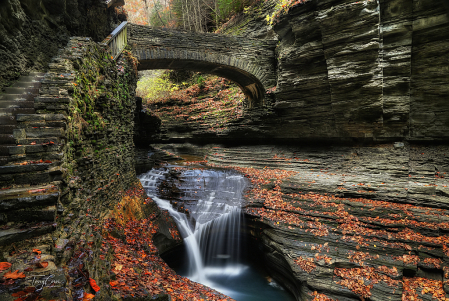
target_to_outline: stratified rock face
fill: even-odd
[[[205,160],[212,166],[232,168],[243,172],[251,182],[251,187],[247,190],[245,209],[250,236],[255,240],[256,250],[264,256],[264,265],[270,270],[270,275],[289,289],[300,300],[447,300],[449,291],[448,245],[449,241],[449,178],[449,150],[448,146],[427,146],[396,143],[367,147],[350,147],[346,146],[318,147],[264,145],[231,147],[205,146],[201,149],[201,154],[208,150]],[[193,146],[172,144],[162,146],[167,150],[178,154],[193,151]]]
[[[90,37],[97,41],[101,41],[112,31],[113,23],[120,23],[115,17],[114,8],[107,9],[107,5],[99,0],[92,1],[88,0],[46,0],[42,1],[22,0],[9,0],[0,2],[0,90],[30,71],[45,71],[51,58],[55,56],[58,50],[66,45],[70,36],[85,36]]]
[[[446,72],[449,55],[448,38],[449,23],[448,10],[442,1],[420,1],[406,0],[384,1],[318,1],[312,0],[295,7],[273,27],[279,35],[281,44],[278,48],[278,80],[275,109],[281,122],[272,131],[275,137],[294,138],[322,138],[329,137],[342,138],[347,137],[379,140],[397,137],[413,140],[445,140],[449,134],[449,77]]]

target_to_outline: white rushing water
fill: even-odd
[[[244,177],[231,172],[210,170],[187,170],[182,172],[178,187],[181,192],[184,204],[190,213],[190,220],[186,215],[175,210],[169,201],[159,198],[156,191],[158,183],[164,179],[168,171],[162,169],[156,170],[154,169],[140,176],[140,180],[147,193],[158,205],[162,210],[167,210],[175,220],[183,238],[188,253],[189,263],[189,271],[187,277],[192,280],[209,286],[225,293],[228,292],[213,280],[222,277],[234,277],[245,271],[248,267],[240,263],[241,240],[240,235],[243,224],[243,217],[241,207],[246,181]]]

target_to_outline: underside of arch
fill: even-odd
[[[237,67],[199,60],[179,59],[149,59],[139,60],[138,70],[162,69],[187,70],[211,74],[226,78],[236,83],[240,87],[242,91],[249,100],[249,106],[252,107],[264,105],[263,104],[265,89],[260,80],[250,73]]]

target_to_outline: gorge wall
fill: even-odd
[[[44,0],[40,1],[24,0],[9,0],[0,2],[0,61],[0,90],[10,85],[22,75],[27,74],[31,71],[46,71],[51,58],[57,54],[58,50],[64,47],[71,36],[81,36],[90,37],[97,41],[103,40],[112,30],[114,24],[121,23],[113,7],[108,8],[104,1],[98,0],[79,0],[75,1],[57,0]]]
[[[156,146],[173,154],[204,155],[203,165],[236,169],[251,180],[252,187],[247,191],[245,209],[249,230],[255,246],[252,252],[263,254],[263,264],[274,278],[285,286],[300,300],[445,300],[448,296],[448,262],[449,180],[449,150],[447,146],[418,146],[405,144],[380,144],[375,147],[351,146],[329,146],[325,147],[297,145],[286,146],[272,145],[239,146],[172,144],[162,144]]]
[[[447,62],[449,54],[447,45],[449,41],[445,34],[449,27],[449,12],[441,1],[421,1],[397,0],[392,1],[310,1],[289,10],[288,15],[273,27],[279,35],[281,42],[278,53],[279,62],[275,109],[283,120],[283,125],[276,126],[276,135],[281,134],[288,128],[289,137],[357,137],[378,140],[393,138],[404,138],[410,140],[447,140],[449,120]]]
[[[449,115],[447,63],[449,57],[448,46],[449,12],[444,1],[397,0],[393,1],[365,1],[309,0],[291,7],[270,26],[264,18],[275,9],[273,3],[263,2],[248,12],[232,20],[221,32],[241,36],[278,39],[279,43],[276,49],[277,61],[277,85],[274,95],[268,95],[267,103],[272,105],[267,110],[248,112],[240,121],[230,124],[228,135],[221,134],[220,138],[236,141],[263,140],[267,138],[292,141],[339,141],[343,142],[358,141],[446,141],[448,137]],[[190,137],[185,133],[175,133],[177,137]],[[201,137],[201,131],[192,136]]]

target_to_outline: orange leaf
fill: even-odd
[[[117,285],[118,283],[118,281],[110,281],[109,283],[112,287]]]
[[[0,262],[0,271],[2,271],[10,268],[12,264],[11,264],[7,262]]]
[[[42,252],[38,249],[33,249],[33,253],[34,252],[38,254],[41,254]]]
[[[100,289],[101,288],[97,285],[95,280],[91,278],[89,278],[89,282],[92,288],[95,292],[98,292]]]
[[[95,296],[96,295],[90,294],[85,294],[83,298],[83,301],[87,301],[92,300]]]
[[[9,279],[14,279],[25,278],[25,274],[23,273],[18,273],[19,270],[14,271],[16,272],[8,272],[3,275],[4,278]]]
[[[34,269],[30,267],[28,268],[27,268],[23,271],[28,272],[29,272],[33,270]]]
[[[48,262],[40,262],[36,264],[38,265],[37,266],[40,268],[46,268],[48,266]]]

